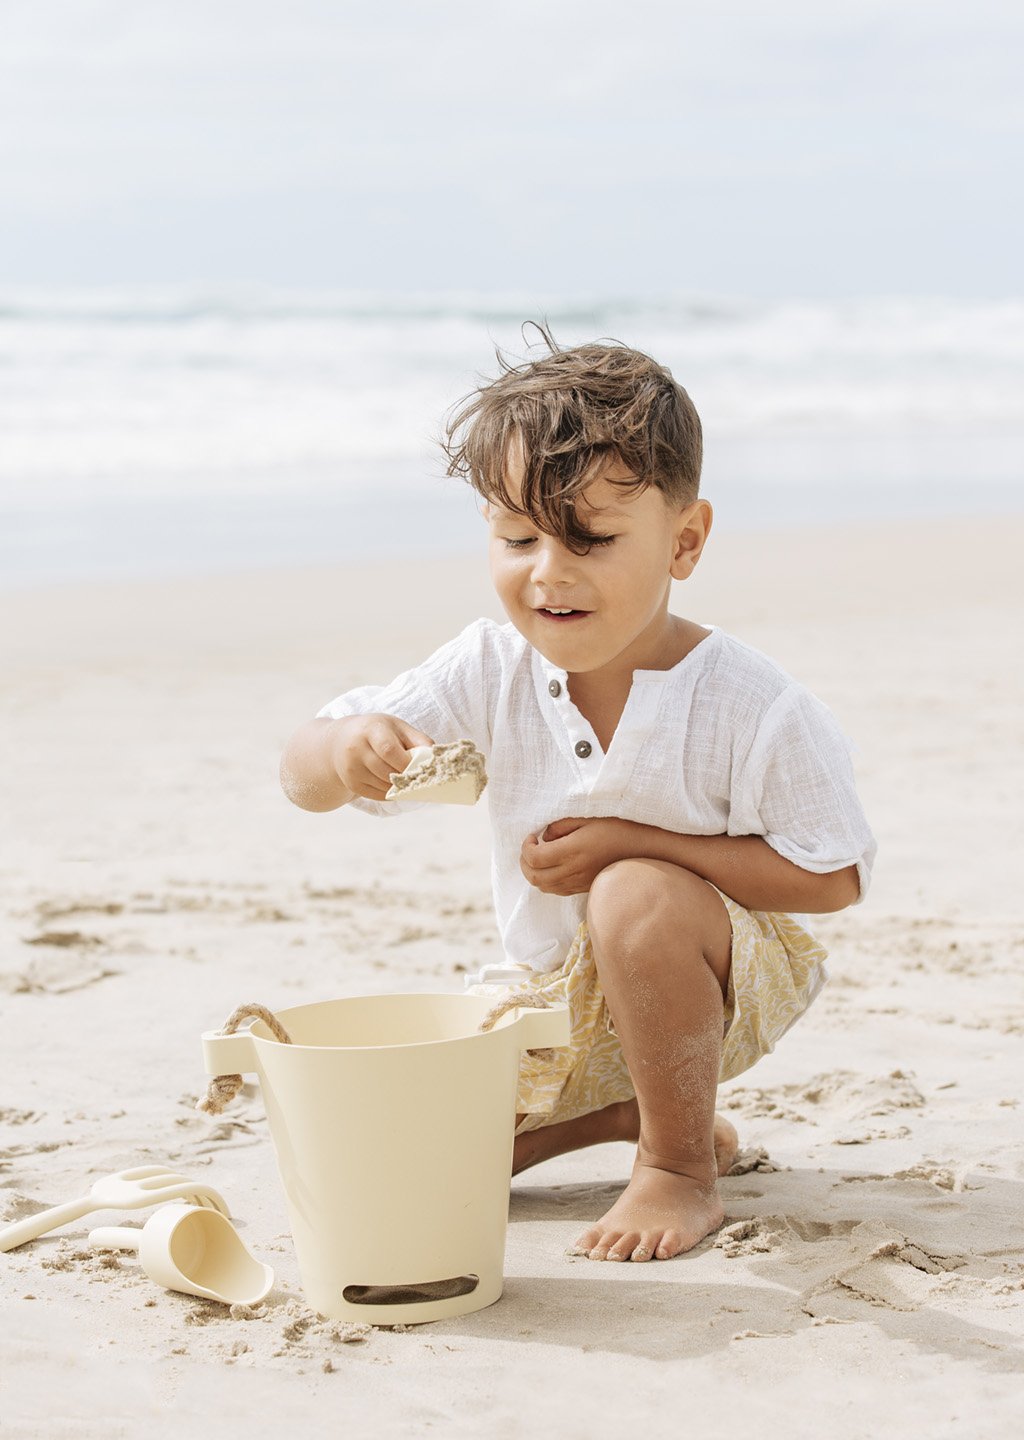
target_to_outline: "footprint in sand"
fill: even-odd
[[[837,1304],[862,1302],[898,1311],[914,1311],[929,1303],[934,1291],[947,1286],[951,1274],[968,1263],[968,1257],[957,1254],[942,1254],[927,1250],[885,1224],[872,1220],[857,1224],[850,1232],[851,1263],[841,1267],[802,1298],[802,1308],[810,1315],[834,1311]]]
[[[850,1128],[837,1143],[856,1144],[875,1138],[896,1138],[903,1127],[880,1129],[867,1121],[925,1107],[925,1098],[908,1073],[897,1069],[884,1076],[869,1077],[842,1070],[818,1075],[804,1082],[767,1089],[740,1087],[731,1091],[720,1104],[720,1108],[738,1112],[746,1118],[764,1118],[789,1122],[841,1121]]]
[[[27,993],[42,993],[59,994],[80,989],[120,973],[94,956],[72,948],[71,938],[54,939],[45,935],[25,942],[34,945],[54,945],[59,953],[34,957],[21,971],[8,971],[0,973],[0,990],[10,994]],[[81,937],[89,942],[88,948],[103,944],[92,937]]]
[[[797,1216],[777,1215],[752,1217],[729,1225],[718,1232],[713,1248],[721,1248],[727,1259],[769,1252],[776,1249],[789,1238],[809,1245],[846,1236],[858,1228],[862,1222],[852,1220],[831,1222],[809,1221]]]

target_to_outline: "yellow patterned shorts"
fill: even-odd
[[[586,924],[581,925],[562,967],[554,972],[533,974],[514,991],[569,1005],[571,1033],[569,1046],[548,1052],[551,1059],[525,1051],[521,1059],[516,1111],[523,1116],[516,1133],[563,1121],[633,1097],[635,1093],[599,982]],[[778,1040],[805,1011],[826,982],[826,951],[791,915],[748,911],[723,894],[732,925],[731,967],[724,1007],[724,1031],[719,1083],[735,1078],[773,1050]],[[494,986],[471,986],[471,993],[494,993]]]

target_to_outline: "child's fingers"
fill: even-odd
[[[432,743],[421,731],[392,716],[381,714],[375,715],[346,717],[338,722],[341,743],[336,761],[338,776],[355,794],[370,800],[384,800],[391,785],[391,775],[405,771],[409,761],[407,744]]]
[[[367,760],[367,768],[386,782],[389,789],[391,776],[404,771],[408,767],[410,751],[417,746],[434,744],[430,738],[416,728],[389,716],[368,732],[372,755]]]
[[[541,877],[541,873],[534,864],[534,858],[539,848],[537,835],[529,835],[522,845],[520,855],[520,869],[527,881],[532,885],[536,886]]]
[[[573,833],[583,826],[589,823],[587,820],[578,818],[565,818],[550,823],[542,833],[542,840],[549,842],[562,838]]]
[[[535,834],[531,834],[524,842],[521,848],[521,864],[533,871],[545,870],[559,863],[558,858],[550,855],[550,846]]]
[[[398,721],[395,728],[398,736],[407,751],[419,746],[433,746],[434,741],[421,731],[403,721]]]
[[[378,756],[368,743],[359,752],[354,780],[357,792],[365,798],[375,800],[383,800],[391,785],[390,777],[394,768]]]
[[[368,772],[387,783],[385,788],[389,788],[391,775],[405,770],[409,761],[409,753],[394,729],[387,725],[381,724],[369,730],[367,738],[367,751],[362,758]]]
[[[530,885],[544,893],[566,896],[587,892],[589,886],[576,867],[570,867],[557,860],[550,863],[534,863],[534,859],[545,847],[537,841],[536,837],[530,836],[523,845],[520,858],[520,869]]]
[[[562,871],[539,871],[531,875],[525,872],[527,879],[532,886],[543,893],[565,897],[585,892],[589,887],[577,877],[565,875]]]
[[[578,868],[572,853],[566,853],[566,847],[560,842],[545,842],[531,835],[521,848],[520,867],[524,876],[531,885],[545,893],[565,895],[577,893],[587,887],[574,883]]]
[[[565,865],[571,857],[578,854],[580,850],[580,842],[573,839],[573,831],[558,837],[551,836],[551,825],[538,838],[534,863],[540,868],[548,868]]]
[[[401,772],[405,767],[404,759],[393,761],[384,758],[375,750],[368,746],[366,752],[360,757],[362,761],[366,783],[370,784],[377,783],[386,791],[390,787],[392,774]]]

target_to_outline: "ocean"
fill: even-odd
[[[705,429],[704,493],[714,503],[718,527],[748,529],[861,520],[1020,511],[1024,485],[1024,302],[909,298],[776,302],[685,297],[639,300],[573,300],[506,295],[397,296],[295,291],[122,288],[73,292],[0,292],[0,582],[7,587],[345,561],[413,553],[463,552],[481,543],[482,525],[466,485],[447,478],[436,439],[445,410],[496,369],[495,345],[517,358],[527,354],[523,321],[544,318],[561,344],[609,336],[648,351],[671,368],[697,404]]]

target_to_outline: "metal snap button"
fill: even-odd
[[[552,679],[549,683],[548,688],[549,694],[554,698],[558,698],[561,693],[562,687],[560,683],[557,679]]]
[[[581,739],[574,747],[576,755],[580,758],[588,758],[592,752],[592,748],[591,743]]]

